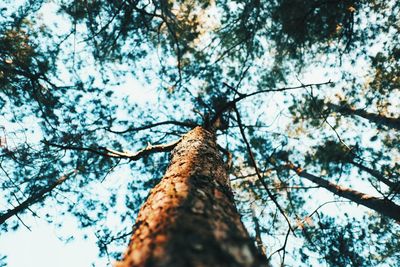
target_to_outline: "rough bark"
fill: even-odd
[[[343,105],[338,105],[331,103],[327,103],[328,107],[333,110],[342,114],[349,115],[355,115],[363,118],[369,120],[369,121],[378,125],[383,125],[390,128],[398,130],[400,130],[400,118],[392,118],[388,117],[378,114],[368,112],[362,109],[356,109],[349,106]]]
[[[310,181],[315,183],[333,193],[339,196],[350,200],[358,204],[372,209],[381,214],[389,217],[395,220],[400,223],[400,207],[390,200],[377,198],[349,188],[332,183],[326,180],[306,172],[300,168],[289,164],[288,167],[296,172],[299,176],[307,179]]]
[[[115,264],[120,267],[146,266],[150,267],[174,267],[241,266],[266,266],[265,261],[258,253],[243,225],[234,204],[234,200],[228,184],[228,176],[221,156],[218,152],[214,135],[200,127],[196,127],[183,137],[181,141],[172,152],[172,159],[164,177],[158,185],[152,190],[146,202],[139,212],[135,229],[126,252],[122,261]]]

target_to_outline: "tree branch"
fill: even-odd
[[[78,170],[76,169],[62,176],[49,186],[42,189],[35,193],[24,201],[22,202],[16,207],[0,215],[0,225],[4,223],[6,220],[15,215],[17,216],[17,214],[22,212],[27,209],[32,205],[38,202],[44,198],[46,194],[51,192],[54,188],[66,181],[69,177],[78,172]]]
[[[268,186],[262,177],[260,171],[257,166],[257,164],[249,143],[245,134],[243,126],[241,121],[241,117],[236,105],[233,108],[236,114],[237,118],[238,125],[243,139],[246,145],[251,161],[256,172],[258,178],[265,190],[266,190],[267,194],[271,199],[285,219],[288,224],[289,228],[293,233],[295,235],[294,231],[288,218],[283,209],[277,201],[275,197],[269,189]]]
[[[153,145],[149,144],[144,148],[135,153],[125,152],[121,152],[104,147],[91,148],[89,147],[82,147],[70,145],[61,145],[44,141],[42,142],[47,145],[59,148],[64,150],[68,150],[85,151],[90,152],[102,156],[114,158],[127,159],[134,161],[138,160],[149,154],[159,152],[168,152],[172,150],[180,141],[180,139],[169,144]]]
[[[103,149],[109,153],[110,153],[115,157],[124,158],[128,159],[132,161],[135,161],[147,155],[152,153],[163,152],[168,152],[172,150],[181,140],[181,139],[175,141],[168,144],[154,145],[148,144],[148,146],[137,152],[132,154],[133,153],[125,152],[121,152],[106,148],[101,148]]]
[[[372,209],[381,214],[391,218],[400,223],[400,207],[393,202],[386,199],[382,199],[354,190],[350,188],[338,185],[330,182],[322,178],[313,175],[296,166],[290,162],[286,165],[288,169],[295,171],[300,177],[305,178],[310,181],[323,187],[336,195],[350,200],[358,204]]]
[[[167,121],[159,122],[151,124],[138,127],[129,127],[128,129],[121,131],[116,131],[112,130],[109,128],[106,129],[107,131],[118,134],[122,134],[130,132],[139,131],[149,129],[160,126],[165,125],[174,125],[191,128],[195,128],[197,126],[195,123],[189,122],[182,122],[170,120]]]
[[[254,92],[247,94],[242,94],[238,92],[239,96],[236,98],[228,102],[222,107],[218,110],[216,112],[214,116],[210,121],[209,125],[212,127],[219,120],[223,113],[227,111],[227,110],[234,109],[237,103],[246,98],[254,96],[260,94],[271,92],[280,92],[284,91],[300,89],[315,86],[320,86],[330,84],[333,82],[330,79],[328,82],[313,84],[302,84],[299,86],[290,87],[286,87],[274,89],[267,89]],[[233,90],[232,87],[224,83],[224,85]]]
[[[335,111],[344,115],[352,115],[361,117],[368,120],[369,121],[378,125],[383,125],[389,128],[397,130],[400,130],[400,118],[393,118],[384,116],[384,115],[372,113],[368,112],[363,109],[358,109],[351,107],[348,105],[339,105],[331,103],[327,103],[327,105],[331,110]]]
[[[356,161],[350,161],[350,163],[359,168],[359,169],[368,173],[379,181],[383,183],[388,186],[391,190],[392,191],[398,191],[400,188],[400,182],[394,182],[387,178],[379,172],[375,170],[365,166],[363,164],[355,162]]]

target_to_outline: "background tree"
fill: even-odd
[[[6,130],[7,145],[1,150],[2,231],[15,230],[23,224],[25,216],[36,216],[61,225],[62,215],[74,214],[82,226],[96,229],[101,254],[117,260],[126,243],[137,212],[147,193],[161,178],[169,162],[168,155],[149,145],[173,142],[197,125],[210,126],[218,122],[223,125],[217,133],[218,143],[230,168],[230,177],[236,201],[246,225],[252,230],[254,213],[259,224],[256,231],[265,244],[267,257],[274,264],[298,264],[298,258],[306,265],[316,265],[318,261],[335,266],[351,265],[360,266],[396,265],[400,253],[397,245],[398,225],[384,214],[348,214],[356,204],[341,198],[337,192],[328,198],[321,184],[310,183],[300,175],[306,173],[335,185],[373,196],[392,207],[399,206],[399,127],[399,3],[395,1],[259,1],[84,1],[58,1],[49,3],[38,0],[17,4],[6,4],[1,7],[0,54],[0,107]],[[144,96],[130,87],[145,83],[145,88],[157,88],[148,103],[137,100]],[[310,79],[317,69],[327,77],[319,80]],[[56,204],[59,208],[57,214],[50,214],[48,207]],[[109,252],[111,243],[121,245]],[[110,221],[118,221],[117,227]]]

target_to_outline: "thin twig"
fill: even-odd
[[[327,82],[315,84],[302,84],[299,86],[290,87],[286,87],[274,89],[268,89],[257,91],[247,94],[241,94],[236,98],[230,101],[223,107],[221,107],[211,120],[209,125],[213,125],[221,116],[225,111],[232,109],[236,106],[237,103],[246,98],[254,96],[260,94],[271,92],[281,92],[291,90],[301,89],[313,86],[318,86],[330,84],[333,82],[330,80]]]
[[[259,170],[257,166],[257,164],[249,143],[245,134],[242,124],[240,114],[236,106],[234,106],[234,110],[236,114],[239,127],[242,137],[246,145],[251,161],[256,172],[258,178],[261,183],[269,196],[276,206],[285,219],[288,224],[289,228],[293,233],[295,235],[294,231],[288,218],[283,209],[277,201],[275,197],[269,189],[267,184],[266,183],[263,179]]]
[[[15,215],[22,224],[30,231],[32,231],[30,227],[26,225],[23,221],[18,215],[19,214],[15,214]]]
[[[20,217],[16,216],[23,211],[29,208],[31,205],[36,203],[44,198],[46,194],[50,193],[54,188],[61,184],[65,181],[72,175],[77,173],[79,171],[76,169],[62,176],[49,186],[42,189],[32,195],[13,209],[9,210],[3,214],[0,215],[0,225],[6,221],[6,220],[15,215],[18,219]]]

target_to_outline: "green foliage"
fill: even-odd
[[[276,7],[273,12],[273,20],[276,24],[277,31],[273,38],[276,40],[278,48],[282,50],[282,54],[288,54],[294,56],[299,56],[306,49],[315,45],[320,45],[324,52],[332,51],[332,47],[342,45],[347,49],[353,45],[355,32],[354,26],[355,22],[355,13],[362,8],[365,1],[352,0],[344,1],[309,1],[297,0],[293,1],[287,0],[281,0],[276,2]]]
[[[7,266],[6,260],[7,258],[7,256],[5,256],[1,255],[0,258],[0,266],[3,267]]]
[[[399,204],[399,191],[389,189],[378,176],[395,183],[400,181],[399,168],[400,138],[397,131],[355,111],[364,111],[376,118],[399,119],[400,55],[399,13],[400,5],[397,1],[352,0],[338,1],[277,0],[215,1],[162,0],[156,1],[30,1],[19,3],[4,2],[0,8],[0,117],[5,122],[7,145],[0,147],[1,201],[4,213],[44,188],[48,188],[67,172],[76,171],[75,175],[30,205],[34,211],[27,209],[20,213],[22,219],[42,213],[47,221],[62,225],[62,216],[74,215],[82,227],[96,229],[101,255],[117,255],[122,250],[108,251],[109,242],[123,246],[138,210],[147,193],[161,178],[169,160],[167,155],[148,155],[135,162],[115,156],[110,150],[135,152],[152,144],[168,143],[175,140],[194,126],[205,123],[230,101],[242,97],[236,104],[257,166],[273,197],[274,202],[255,173],[253,161],[239,129],[238,118],[231,108],[221,115],[226,127],[217,132],[218,143],[232,154],[233,163],[231,176],[237,202],[246,222],[250,222],[253,207],[260,220],[264,240],[274,263],[284,260],[273,253],[284,241],[288,225],[275,204],[279,203],[291,222],[302,221],[327,198],[326,194],[287,169],[289,162],[310,172],[361,191],[365,188]],[[302,229],[305,248],[293,246],[285,247],[292,258],[285,263],[295,265],[294,260],[299,251],[305,264],[316,265],[312,258],[317,255],[319,263],[334,266],[373,266],[398,261],[398,236],[395,223],[383,218],[348,216],[323,210],[319,223]],[[299,83],[315,83],[314,76],[323,76],[335,82],[324,86],[313,85],[244,97],[261,90],[272,90]],[[4,231],[16,229],[23,224],[18,218],[13,217],[0,227]],[[117,227],[107,224],[111,214],[121,221]],[[47,207],[57,205],[60,214],[49,214]],[[371,247],[371,256],[366,251],[365,246]]]
[[[367,235],[365,230],[356,222],[349,222],[341,225],[334,221],[334,219],[328,217],[326,218],[321,218],[316,226],[306,227],[303,230],[303,234],[306,239],[305,245],[300,252],[302,262],[306,263],[310,263],[310,256],[317,251],[322,257],[317,259],[320,264],[325,262],[330,266],[373,266],[379,263],[379,260],[367,252],[365,248],[370,240],[368,240],[369,234]]]

